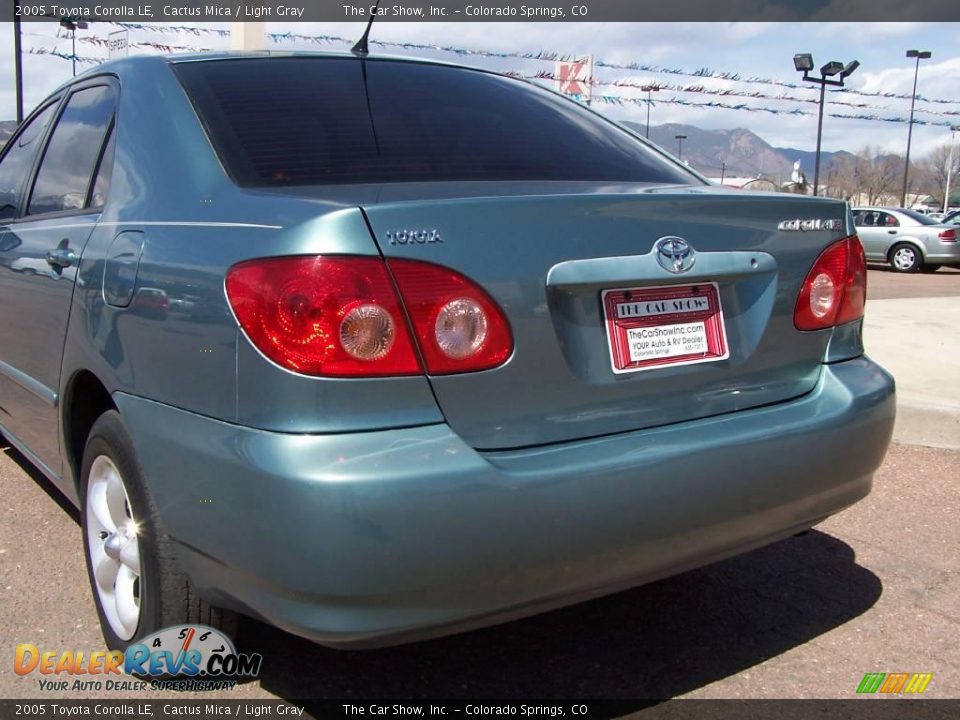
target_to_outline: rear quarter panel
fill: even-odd
[[[150,63],[139,57],[135,63],[121,61],[104,66],[118,75],[122,85],[114,172],[107,205],[81,259],[61,377],[61,391],[67,391],[79,370],[93,371],[111,394],[121,391],[215,418],[262,428],[302,432],[370,429],[400,422],[413,426],[442,420],[424,377],[365,381],[364,386],[297,375],[275,366],[250,345],[234,318],[223,290],[228,267],[245,259],[291,254],[340,253],[372,255],[379,254],[357,207],[335,202],[277,196],[238,188],[227,179],[180,85],[163,58]],[[143,247],[132,301],[127,308],[106,304],[103,293],[104,262],[114,238],[126,230],[143,233]]]

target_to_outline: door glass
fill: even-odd
[[[0,220],[9,220],[17,215],[18,199],[20,187],[29,172],[39,145],[38,141],[49,122],[58,103],[54,102],[47,106],[28,123],[20,134],[11,141],[6,154],[0,162]]]
[[[28,215],[82,209],[85,205],[92,177],[103,146],[103,141],[114,113],[114,95],[110,86],[99,86],[81,90],[72,94],[52,133],[40,166],[29,203]]]

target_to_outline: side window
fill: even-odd
[[[854,226],[864,226],[865,211],[859,210],[854,212],[853,216],[854,218]]]
[[[28,215],[81,209],[85,206],[96,165],[100,157],[104,139],[112,120],[115,103],[113,89],[108,86],[98,86],[79,90],[71,95],[53,131],[39,168],[28,208]]]
[[[14,218],[17,213],[19,190],[29,173],[39,146],[38,141],[51,119],[58,103],[54,102],[47,106],[29,122],[18,136],[11,140],[6,154],[0,162],[0,220],[8,220]]]
[[[887,213],[878,213],[878,219],[877,226],[894,227],[899,226],[899,222],[896,217]]]

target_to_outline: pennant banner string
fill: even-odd
[[[637,62],[617,63],[596,58],[593,66],[612,69],[677,75],[721,80],[744,83],[772,85],[792,89],[811,89],[809,85],[756,76],[744,76],[739,73],[703,68],[695,70],[665,67]],[[378,46],[442,52],[462,56],[478,56],[503,59],[509,58],[550,62],[572,62],[585,59],[581,56],[548,51],[524,52],[513,52],[463,48],[453,46],[370,39],[370,43]],[[205,35],[229,36],[229,31],[220,29],[177,25],[162,26],[125,22],[109,22],[109,24],[127,29],[163,33],[184,32],[198,37]],[[277,44],[284,42],[304,42],[316,44],[339,44],[354,45],[354,40],[332,35],[314,35],[287,32],[283,33],[267,33],[267,37]],[[863,91],[852,88],[836,88],[829,92],[883,98],[910,100],[913,96],[905,94]],[[933,98],[917,95],[916,101],[940,104],[960,104],[959,99]]]
[[[590,102],[619,106],[634,105],[646,106],[648,102],[653,105],[660,103],[690,107],[710,108],[752,112],[761,112],[777,115],[809,116],[818,114],[813,111],[798,108],[790,109],[782,109],[749,105],[742,103],[733,104],[716,101],[702,102],[676,97],[649,100],[641,97],[628,97],[616,95],[593,95]],[[74,60],[82,64],[99,64],[105,60],[101,58],[78,56],[51,48],[28,48],[28,54],[53,56],[65,60]],[[874,115],[824,112],[827,116],[835,118],[896,123],[908,123],[907,117],[885,117]],[[919,120],[915,118],[913,122],[917,125],[936,126],[952,126],[950,121]],[[520,78],[535,80],[537,76],[523,76],[516,73],[507,73]]]

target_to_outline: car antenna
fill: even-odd
[[[380,0],[376,0],[374,5],[366,28],[362,36],[350,50],[354,54],[363,57],[369,54],[368,39],[372,25],[377,14]]]

